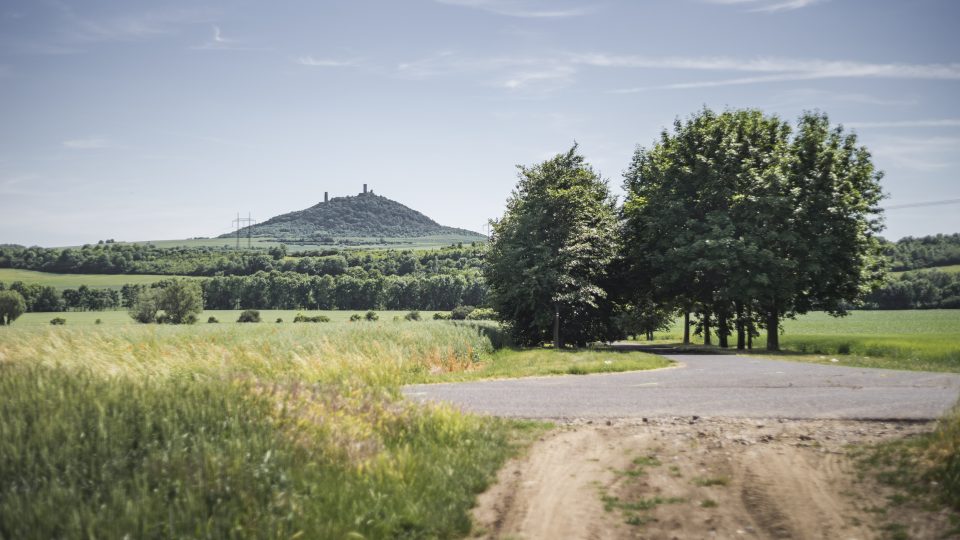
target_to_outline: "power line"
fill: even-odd
[[[907,208],[923,207],[945,205],[956,204],[960,203],[960,199],[944,199],[946,200],[920,202],[895,205],[883,207],[884,210],[891,210]]]

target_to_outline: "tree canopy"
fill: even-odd
[[[9,325],[26,311],[26,303],[23,297],[19,292],[12,290],[2,290],[0,293],[0,325]]]
[[[676,120],[672,133],[665,131],[652,149],[638,148],[625,178],[624,231],[628,264],[638,292],[698,313],[707,343],[713,322],[723,346],[731,325],[737,328],[739,347],[755,321],[768,329],[768,349],[778,349],[779,319],[818,308],[841,316],[852,302],[859,301],[880,276],[878,203],[882,197],[879,181],[882,175],[872,165],[869,152],[840,127],[831,128],[825,113],[805,113],[798,121],[796,132],[777,116],[768,116],[757,110],[734,110],[717,113],[705,108],[685,121]]]
[[[580,344],[611,337],[615,332],[611,319],[612,306],[605,287],[611,264],[618,253],[615,203],[606,184],[585,161],[574,145],[569,151],[531,167],[520,167],[520,180],[508,201],[506,212],[500,220],[494,221],[484,274],[489,288],[489,302],[509,326],[517,343],[530,344],[551,341],[559,348],[568,343]]]

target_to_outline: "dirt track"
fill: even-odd
[[[561,426],[533,445],[526,455],[502,468],[496,485],[481,496],[474,515],[478,537],[551,539],[562,538],[604,539],[609,538],[780,538],[821,539],[883,538],[891,532],[889,523],[902,525],[911,538],[939,538],[948,528],[948,515],[902,508],[890,503],[891,492],[868,478],[859,481],[847,445],[907,436],[931,428],[930,424],[865,422],[834,420],[791,421],[746,419],[695,419],[687,417],[595,423],[583,421]]]

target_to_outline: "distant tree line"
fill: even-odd
[[[896,310],[905,309],[960,309],[960,273],[938,271],[933,269],[906,272],[889,276],[881,286],[866,296],[862,309]]]
[[[487,288],[477,272],[428,275],[381,276],[359,278],[349,274],[314,276],[293,272],[272,271],[246,276],[220,276],[199,280],[205,309],[318,309],[450,310],[461,305],[485,305]],[[15,290],[25,299],[27,312],[78,311],[93,311],[131,308],[143,292],[165,289],[173,283],[172,278],[149,285],[125,285],[119,289],[95,289],[82,285],[76,289],[59,290],[51,286],[14,282],[9,285],[0,283],[0,290]]]
[[[258,272],[251,276],[225,276],[206,279],[202,283],[205,308],[210,309],[377,309],[400,310],[450,310],[461,305],[483,305],[486,300],[487,289],[481,277],[475,273],[390,275],[360,278],[349,274],[316,276],[293,272],[274,272]]]
[[[953,234],[941,234],[916,238],[912,237],[906,237],[894,242],[885,242],[883,248],[884,254],[889,261],[890,269],[894,271],[901,271],[960,264],[960,233]]]
[[[57,273],[126,274],[148,274],[194,276],[252,275],[258,272],[296,272],[305,274],[338,276],[349,273],[357,278],[374,277],[378,275],[445,274],[480,269],[485,251],[482,246],[460,246],[427,251],[383,251],[337,250],[306,251],[289,254],[284,245],[264,250],[237,250],[203,247],[184,247],[162,248],[141,244],[106,243],[75,248],[53,248],[10,246],[0,246],[0,268],[14,268]]]

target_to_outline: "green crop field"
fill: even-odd
[[[114,288],[118,289],[126,284],[144,284],[148,285],[166,279],[170,279],[177,276],[151,275],[99,274],[60,274],[18,269],[0,268],[0,281],[8,285],[13,282],[18,281],[56,287],[58,289],[77,288],[81,285],[97,289]],[[201,278],[188,278],[192,279],[203,279]]]
[[[845,317],[837,318],[821,312],[811,313],[783,322],[784,332],[781,337],[781,346],[784,355],[797,359],[814,362],[869,367],[920,370],[960,372],[960,310],[901,310],[897,311],[856,311]],[[669,331],[655,334],[657,339],[675,342],[682,339],[682,321],[676,321]],[[755,353],[764,355],[765,335],[762,331],[761,336],[754,340]],[[694,337],[694,343],[702,343],[702,338]]]

